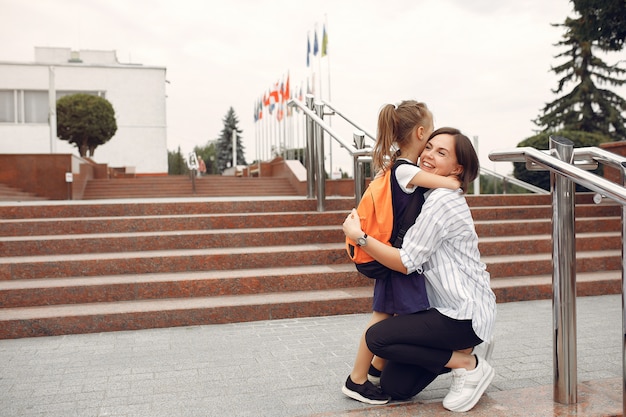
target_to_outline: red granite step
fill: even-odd
[[[516,219],[492,221],[488,220],[479,220],[475,221],[475,228],[477,233],[481,238],[497,236],[518,236],[527,235],[552,234],[552,223],[551,218],[528,218],[526,219]],[[621,230],[621,218],[618,216],[584,217],[578,216],[575,222],[575,230],[577,233],[582,232],[609,232]]]
[[[0,205],[0,219],[12,219],[81,218],[91,218],[129,216],[168,216],[185,215],[258,213],[317,212],[317,200],[299,197],[289,198],[269,197],[260,199],[256,197],[240,197],[236,199],[204,199],[200,198],[184,199],[155,199],[93,202],[89,201],[56,201],[41,203],[27,203],[16,205]],[[326,198],[325,211],[335,211],[339,210],[347,212],[353,207],[355,202],[354,198],[337,197],[339,198]]]
[[[530,300],[549,299],[553,297],[552,274],[544,274],[542,275],[500,277],[502,278],[492,279],[491,286],[496,296],[499,303],[503,302],[526,301]],[[621,270],[609,270],[607,271],[583,272],[576,271],[576,290],[577,296],[585,296],[615,294],[621,294]]]
[[[51,278],[78,276],[93,276],[119,274],[140,274],[157,272],[181,272],[188,271],[244,269],[285,266],[325,265],[349,263],[344,247],[344,243],[313,243],[306,245],[201,249],[171,250],[134,252],[37,256],[0,257],[0,280]]]
[[[509,254],[494,256],[487,256],[481,257],[491,275],[492,281],[496,279],[504,277],[529,276],[551,274],[553,269],[552,264],[552,252],[544,253],[520,255],[513,255]],[[621,271],[621,250],[603,250],[599,251],[577,251],[576,256],[576,271],[582,273],[604,271]]]
[[[206,271],[125,275],[110,275],[79,277],[31,279],[0,281],[0,307],[5,308],[102,302],[127,301],[164,298],[181,298],[269,293],[287,291],[336,289],[345,287],[372,286],[374,281],[359,274],[351,263],[338,265],[320,265],[273,268],[243,269],[228,271]]]
[[[194,178],[193,183],[189,176],[166,176],[162,177],[148,177],[132,178],[98,179],[88,181],[83,196],[84,200],[104,199],[147,198],[206,196],[240,196],[244,195],[251,196],[295,196],[299,194],[295,187],[291,184],[288,178],[276,177],[269,177],[265,178],[253,177],[206,176]]]
[[[0,236],[28,236],[117,233],[138,232],[171,231],[193,231],[219,229],[261,228],[321,226],[340,226],[346,216],[347,211],[327,211],[323,212],[307,211],[298,212],[266,212],[261,215],[254,213],[214,213],[192,214],[156,215],[81,217],[68,217],[40,219],[16,219],[0,220]]]
[[[216,324],[249,321],[359,313],[367,311],[371,308],[371,287],[358,287],[316,291],[275,292],[266,294],[230,295],[220,296],[112,302],[0,309],[0,338],[15,338],[142,329],[181,326]]]
[[[552,236],[548,234],[540,235],[529,235],[509,236],[485,237],[479,238],[479,249],[482,257],[495,256],[504,253],[512,255],[528,255],[542,253],[547,254],[552,252],[553,246]],[[599,232],[595,233],[576,233],[576,250],[580,252],[587,251],[592,251],[613,250],[621,247],[621,234],[618,232]]]
[[[193,230],[184,230],[120,233],[71,234],[30,236],[0,237],[3,256],[17,257],[27,254],[31,256],[96,253],[152,251],[230,247],[236,248],[275,245],[290,245],[305,244],[309,242],[326,243],[338,243],[345,238],[340,226],[325,226],[284,227],[233,229]]]
[[[325,213],[317,212],[316,201],[301,198],[260,200],[252,198],[237,200],[190,200],[78,202],[62,202],[0,206],[0,305],[0,338],[115,330],[360,312],[370,311],[372,281],[359,275],[346,256],[340,224],[355,200],[343,198],[328,199]],[[552,264],[551,217],[550,196],[468,196],[480,238],[479,245],[499,302],[550,297]],[[590,205],[590,195],[577,195],[576,228],[578,290],[586,295],[612,293],[620,290],[621,268],[620,207],[614,204]]]

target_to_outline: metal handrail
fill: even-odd
[[[371,139],[372,139],[375,143],[376,139],[373,135],[369,134],[366,130],[359,126],[338,110],[330,103],[322,99],[323,100],[320,100],[324,105],[332,110],[332,112],[338,115],[347,122],[360,131],[364,133],[363,134]]]
[[[541,194],[549,194],[549,191],[523,181],[516,178],[497,173],[497,172],[481,167],[480,172],[484,174],[499,178],[504,181],[518,186],[527,190],[534,193]]]
[[[622,205],[622,213],[621,217],[622,265],[622,369],[623,376],[622,391],[623,414],[626,415],[626,312],[625,308],[626,280],[626,188],[584,170],[576,165],[587,166],[602,163],[619,168],[622,185],[626,183],[626,158],[611,153],[598,148],[583,148],[573,149],[573,143],[567,139],[558,137],[550,137],[550,150],[546,152],[531,148],[519,148],[509,151],[492,151],[488,157],[494,161],[525,162],[529,166],[544,168],[550,171],[553,197],[552,233],[553,241],[553,309],[554,365],[554,395],[555,401],[568,404],[577,402],[576,337],[575,331],[576,323],[575,235],[574,197],[575,193],[574,182],[608,197]]]
[[[314,102],[314,96],[309,94],[306,98],[306,104],[296,99],[287,100],[287,105],[298,108],[305,113],[307,121],[307,158],[306,162],[307,174],[307,197],[312,199],[316,190],[317,211],[325,211],[325,187],[324,154],[323,131],[327,132],[342,147],[348,151],[353,158],[354,162],[355,190],[355,207],[359,203],[365,183],[364,173],[362,168],[363,158],[371,155],[371,147],[365,147],[361,140],[361,147],[354,146],[346,141],[328,124],[323,119],[324,113],[324,106],[328,106],[337,114],[358,130],[354,134],[355,144],[359,136],[366,136],[374,138],[327,103],[322,101]]]
[[[591,190],[595,191],[611,198],[622,204],[626,204],[626,191],[623,187],[596,175],[588,172],[577,166],[560,160],[554,157],[554,152],[549,153],[530,147],[523,147],[508,151],[493,151],[489,154],[489,158],[493,161],[524,162],[529,161],[552,172],[562,175],[575,182]],[[588,167],[588,161],[582,160],[583,163]],[[584,155],[587,156],[590,151],[586,150]],[[578,153],[580,157],[584,153]]]

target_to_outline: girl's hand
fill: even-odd
[[[363,231],[362,233],[360,219],[356,210],[357,209],[352,209],[350,213],[347,217],[343,224],[343,230],[345,235],[351,239],[355,241],[359,238],[363,236]]]

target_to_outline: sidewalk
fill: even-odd
[[[370,316],[366,314],[242,323],[10,340],[0,340],[0,415],[8,417],[133,416],[160,417],[215,416],[288,417],[299,416],[455,416],[440,405],[449,385],[449,376],[442,376],[410,402],[376,407],[359,403],[344,396],[340,388],[351,368],[360,335]],[[491,363],[497,375],[479,403],[468,415],[479,416],[598,416],[622,414],[622,344],[621,295],[577,298],[578,405],[564,406],[553,402],[552,300],[498,304],[495,349]]]

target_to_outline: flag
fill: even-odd
[[[258,120],[258,105],[259,104],[255,103],[254,108],[254,118],[255,124]]]
[[[310,65],[310,56],[311,50],[310,39],[308,35],[307,36],[307,58],[306,56],[307,67],[311,66]]]
[[[272,90],[270,91],[269,95],[269,99],[270,105],[277,103],[280,101],[279,96],[279,86],[277,82]]]
[[[283,99],[286,100],[291,98],[290,88],[289,81],[289,72],[288,74],[285,86]]]
[[[315,57],[318,53],[318,42],[317,33],[315,30],[314,37],[313,54]]]
[[[279,86],[278,82],[277,82],[272,89],[269,94],[269,113],[272,114],[276,105],[276,104],[280,102],[279,93]]]
[[[277,119],[279,122],[282,121],[282,120],[284,116],[284,107],[282,103],[278,103],[277,106]]]
[[[321,55],[322,57],[326,56],[328,51],[327,52],[328,37],[325,29],[325,25],[324,24],[323,29],[322,44]]]

